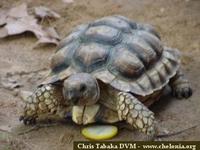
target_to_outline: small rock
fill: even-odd
[[[62,0],[62,2],[67,3],[73,3],[75,1],[73,0]]]
[[[168,129],[164,129],[163,132],[163,133],[168,134],[170,133]]]
[[[160,8],[160,12],[163,13],[164,13],[165,9],[166,8]]]

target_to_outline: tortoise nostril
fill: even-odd
[[[85,84],[81,84],[80,87],[80,92],[84,92],[86,89],[86,85]]]

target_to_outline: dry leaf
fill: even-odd
[[[19,19],[8,23],[5,27],[7,29],[8,33],[8,35],[13,35],[22,33],[26,31],[31,31],[35,29],[36,28],[38,28],[39,24],[38,26],[37,21],[34,17],[30,16],[26,16],[28,17],[21,18]]]
[[[60,38],[56,31],[53,27],[48,27],[50,28],[44,28],[43,30],[45,31],[43,35],[43,36],[40,37],[37,43],[38,44],[49,43],[53,43],[57,45],[58,45]]]
[[[57,45],[59,40],[59,37],[55,30],[54,29],[54,34],[49,31],[50,30],[45,30],[45,28],[42,28],[38,23],[37,25],[37,20],[33,17],[32,16],[28,16],[20,19],[14,22],[11,22],[4,27],[8,30],[8,35],[14,35],[22,33],[28,31],[34,33],[35,36],[39,39],[38,43],[52,43]],[[50,29],[53,30],[53,29],[54,28]]]
[[[73,3],[75,1],[73,0],[61,0],[65,3]]]
[[[8,11],[2,10],[0,12],[0,26],[5,25],[6,24],[7,12]]]
[[[8,36],[8,32],[6,28],[1,28],[0,31],[0,38],[4,38],[4,37]]]
[[[27,5],[25,4],[21,4],[23,5],[18,6],[7,11],[1,11],[0,14],[0,25],[4,27],[1,27],[0,30],[0,38],[3,38],[9,36],[23,33],[28,31],[34,33],[34,34],[38,39],[39,40],[38,43],[52,43],[57,45],[59,40],[59,36],[55,30],[54,28],[44,28],[40,25],[37,23],[37,19],[33,16],[28,14],[27,9]]]
[[[35,15],[40,18],[44,18],[48,17],[53,18],[60,18],[61,16],[57,13],[53,11],[46,7],[40,6],[39,7],[35,7],[34,10]]]
[[[10,9],[8,13],[9,18],[10,17],[17,18],[27,17],[28,15],[27,6],[28,5],[24,3],[16,7]]]
[[[45,29],[44,29],[48,35],[49,37],[53,37],[57,39],[61,39],[60,38],[58,34],[54,28],[53,27],[49,27]]]

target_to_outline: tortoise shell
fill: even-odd
[[[43,84],[52,83],[63,80],[73,74],[83,72],[89,73],[103,82],[110,85],[115,88],[122,91],[131,92],[138,95],[144,96],[153,93],[154,91],[162,89],[176,73],[179,66],[179,51],[165,47],[163,45],[158,34],[153,27],[147,24],[136,23],[123,16],[108,16],[90,23],[81,25],[74,29],[66,38],[61,41],[57,51],[53,56],[51,60],[51,72]]]

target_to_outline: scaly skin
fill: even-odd
[[[136,98],[132,95],[128,93],[123,92],[119,92],[118,97],[118,101],[117,105],[118,115],[120,120],[124,120],[135,128],[150,136],[154,136],[156,132],[155,129],[155,120],[154,113],[151,111]]]
[[[25,125],[26,124],[33,124],[36,122],[36,118],[40,115],[47,113],[54,114],[58,111],[60,104],[64,105],[63,101],[62,103],[61,101],[63,100],[62,93],[58,90],[63,91],[59,89],[59,88],[52,85],[44,85],[40,87],[34,92],[34,93],[25,100],[24,110],[22,115],[20,117],[20,121],[23,121]]]

